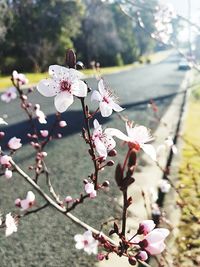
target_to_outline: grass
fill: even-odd
[[[146,63],[147,59],[149,59],[151,63],[156,63],[165,59],[171,52],[171,50],[167,51],[163,51],[155,53],[149,54],[151,55],[146,55],[141,57],[141,62],[142,62]],[[127,70],[134,67],[138,67],[140,64],[137,62],[135,62],[135,63],[122,66],[104,67],[100,69],[101,74],[104,75]],[[39,82],[40,80],[48,77],[48,73],[46,72],[44,73],[25,73],[25,74],[29,80],[29,82],[32,86],[33,85]],[[4,89],[9,87],[12,86],[12,83],[10,79],[10,76],[0,76],[0,91],[3,91]],[[90,69],[86,69],[82,71],[86,76],[88,76],[95,75],[95,74],[94,70]]]
[[[194,214],[200,219],[200,212],[199,208],[200,198],[200,181],[199,177],[200,171],[200,142],[199,144],[200,130],[199,118],[200,110],[200,87],[198,87],[192,95],[190,100],[184,133],[184,145],[182,153],[182,157],[179,174],[179,185],[182,187],[181,192],[184,199],[187,204]],[[176,256],[178,264],[177,266],[185,267],[200,266],[200,257],[199,259],[200,251],[200,223],[196,221],[194,217],[191,215],[186,207],[183,207],[181,215],[181,219],[179,227],[179,233],[177,241],[178,252]]]

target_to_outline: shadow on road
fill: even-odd
[[[31,140],[27,137],[27,133],[32,132],[28,119],[27,121],[23,121],[19,123],[13,124],[9,126],[9,125],[1,129],[1,131],[5,131],[6,135],[1,142],[1,146],[5,151],[9,139],[15,136],[22,139],[22,144],[27,144]],[[73,134],[81,132],[81,130],[84,126],[83,121],[83,115],[81,109],[76,111],[68,111],[62,114],[62,118],[66,120],[69,127],[64,127],[66,128],[59,129],[59,133],[61,133],[63,137],[66,137]],[[132,111],[139,111],[147,109],[147,105],[150,101],[150,98],[146,100],[124,104],[123,107],[127,110],[135,109]],[[158,97],[153,99],[155,103],[159,106],[165,105],[165,102],[171,102],[174,97],[178,94],[183,94],[185,91],[178,92],[169,94]],[[47,117],[48,124],[43,125],[39,124],[37,119],[33,120],[39,130],[45,129],[50,130],[55,121],[55,116],[56,115],[52,114]],[[96,117],[102,125],[103,124],[113,119],[112,116],[108,118],[104,118],[99,114],[97,114]]]

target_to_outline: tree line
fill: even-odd
[[[49,65],[56,63],[63,64],[66,48],[73,48],[77,51],[78,59],[84,62],[86,67],[90,66],[91,61],[100,62],[101,66],[121,65],[131,63],[138,59],[142,55],[154,49],[155,43],[145,32],[140,29],[138,22],[131,19],[122,11],[118,1],[86,0],[76,0],[72,1],[66,0],[0,0],[0,69],[1,73],[8,73],[15,69],[22,71],[46,71]],[[147,26],[152,32],[153,26],[153,16],[144,11],[143,18]],[[149,0],[147,5],[155,6],[157,2],[156,0]]]

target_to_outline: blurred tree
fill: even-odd
[[[102,65],[115,65],[115,60],[117,52],[121,51],[122,44],[117,31],[112,11],[109,4],[98,0],[83,0],[86,10],[85,15],[82,21],[82,31],[78,38],[75,41],[75,46],[82,61],[89,67],[92,60],[99,61]]]
[[[55,0],[15,0],[7,2],[13,15],[13,22],[6,35],[6,47],[4,44],[4,56],[5,60],[4,64],[4,68],[6,68],[6,59],[14,56],[18,69],[23,69],[30,70],[34,68],[35,70],[42,71],[46,70],[47,66],[52,63],[63,63],[65,49],[73,46],[72,38],[78,34],[80,29],[80,20],[83,13],[83,8],[81,1]]]

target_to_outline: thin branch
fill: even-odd
[[[117,246],[119,245],[107,236],[101,232],[90,226],[79,219],[75,216],[68,212],[67,213],[66,207],[60,206],[42,190],[39,185],[35,183],[33,179],[32,179],[11,159],[10,162],[14,169],[31,185],[47,202],[58,211],[67,217],[73,222],[78,225],[87,230],[89,230],[95,234],[101,236],[111,243],[112,245]]]

